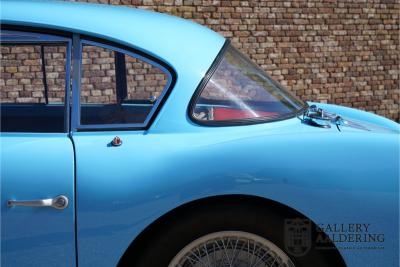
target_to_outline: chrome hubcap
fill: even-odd
[[[293,267],[295,266],[287,255],[282,250],[272,243],[264,238],[250,233],[239,231],[222,231],[206,235],[192,242],[181,250],[174,258],[169,265],[169,267],[258,267]]]

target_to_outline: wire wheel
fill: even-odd
[[[173,259],[168,267],[258,267],[293,267],[295,266],[288,256],[282,250],[272,243],[264,238],[257,235],[246,232],[238,231],[222,231],[209,234],[195,240],[182,249]]]

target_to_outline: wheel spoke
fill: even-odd
[[[194,241],[185,247],[170,263],[169,267],[258,267],[294,267],[294,265],[288,256],[282,250],[272,243],[264,238],[250,233],[238,231],[223,231],[206,235]]]

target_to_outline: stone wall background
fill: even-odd
[[[46,103],[45,94],[45,89],[43,77],[41,53],[41,49],[40,45],[20,45],[16,46],[8,45],[2,45],[0,48],[0,97],[1,103]],[[66,46],[62,45],[58,46],[52,45],[46,45],[43,50],[44,54],[46,73],[46,77],[48,89],[48,99],[49,103],[64,103],[65,97],[65,84],[66,74],[65,70],[66,60]]]
[[[0,103],[46,103],[41,54],[41,45],[21,44],[22,45],[2,45],[0,51]],[[82,64],[81,97],[82,103],[117,104],[115,63],[114,52],[108,49],[86,45],[82,48]],[[158,97],[168,82],[168,76],[158,68],[134,57],[125,55],[125,60],[127,87],[127,100],[149,100]],[[65,45],[56,46],[50,45],[44,45],[44,64],[48,89],[48,103],[65,103],[65,81],[66,49]]]
[[[285,1],[278,0],[264,1],[177,0],[89,0],[85,2],[93,2],[117,5],[124,5],[153,10],[193,20],[214,30],[231,39],[234,45],[247,54],[277,80],[303,99],[338,104],[371,111],[399,122],[399,50],[399,25],[400,3],[396,0],[329,0]]]
[[[84,45],[82,51],[82,67],[81,92],[81,99],[82,103],[113,104],[117,103],[116,86],[116,77],[114,52],[108,49],[88,45]],[[143,61],[125,54],[125,62],[127,85],[127,100],[148,100],[153,97],[157,98],[161,93],[165,87],[168,81],[168,76],[158,68]]]

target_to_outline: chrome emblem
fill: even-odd
[[[116,136],[117,137],[114,137],[111,143],[112,146],[118,146],[122,145],[122,139],[121,141],[120,137]]]

